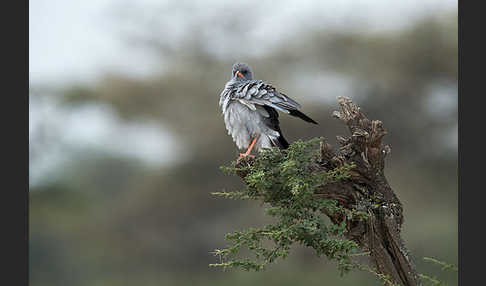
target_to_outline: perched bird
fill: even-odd
[[[219,105],[221,106],[224,118],[226,128],[239,149],[247,149],[246,153],[240,153],[240,157],[244,157],[249,156],[253,148],[258,152],[263,148],[278,147],[282,149],[288,148],[289,144],[280,130],[278,116],[278,111],[297,117],[311,123],[318,124],[314,120],[298,110],[301,106],[298,103],[282,93],[277,91],[273,86],[261,80],[254,80],[251,68],[247,64],[241,63],[235,63],[232,68],[232,77],[226,84],[220,95]]]

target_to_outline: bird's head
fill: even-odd
[[[232,78],[235,80],[251,80],[253,77],[251,69],[247,64],[237,62],[239,63],[235,63],[232,68]]]

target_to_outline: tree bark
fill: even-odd
[[[382,139],[386,134],[381,121],[368,119],[354,103],[348,98],[341,97],[337,99],[342,110],[333,112],[333,116],[341,120],[349,129],[351,136],[347,137],[337,136],[340,148],[335,152],[329,143],[321,141],[320,148],[320,159],[318,163],[312,166],[313,171],[319,172],[332,170],[346,163],[355,165],[351,172],[351,178],[330,184],[325,184],[316,192],[316,196],[337,200],[339,205],[349,210],[358,210],[367,212],[370,217],[366,220],[359,220],[350,221],[344,215],[327,214],[334,223],[339,223],[346,219],[347,230],[346,237],[358,243],[363,250],[369,251],[371,264],[375,266],[378,273],[387,275],[393,283],[406,286],[422,285],[420,280],[406,248],[400,234],[403,221],[403,211],[401,203],[388,183],[384,173],[384,159],[391,151],[390,147],[382,143]]]

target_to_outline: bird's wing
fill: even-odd
[[[237,100],[255,110],[254,105],[264,105],[272,107],[282,112],[289,114],[293,110],[298,110],[301,106],[296,102],[284,94],[280,93],[272,86],[260,80],[249,80],[233,88],[231,99]]]

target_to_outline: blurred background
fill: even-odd
[[[457,285],[457,276],[421,260],[425,256],[456,264],[458,258],[457,115],[458,83],[457,0],[374,1],[161,1],[89,0],[85,1],[31,0],[29,4],[29,89],[30,281],[32,285],[322,285],[379,285],[369,273],[354,272],[341,278],[335,266],[325,258],[319,259],[309,250],[296,245],[288,258],[259,273],[209,268],[208,264],[219,261],[209,252],[227,246],[224,234],[251,226],[262,226],[265,220],[262,207],[257,202],[233,201],[211,196],[211,192],[242,188],[240,178],[224,175],[218,168],[237,158],[238,151],[225,129],[218,102],[220,93],[231,74],[231,66],[236,61],[248,62],[252,67],[256,78],[269,82],[302,104],[304,112],[321,124],[317,126],[281,115],[281,126],[289,142],[323,135],[335,146],[335,135],[349,135],[344,126],[330,115],[337,107],[336,96],[348,96],[358,103],[370,118],[382,120],[389,133],[384,140],[393,149],[386,162],[386,176],[404,205],[405,219],[402,233],[419,272],[438,277],[450,285]]]

